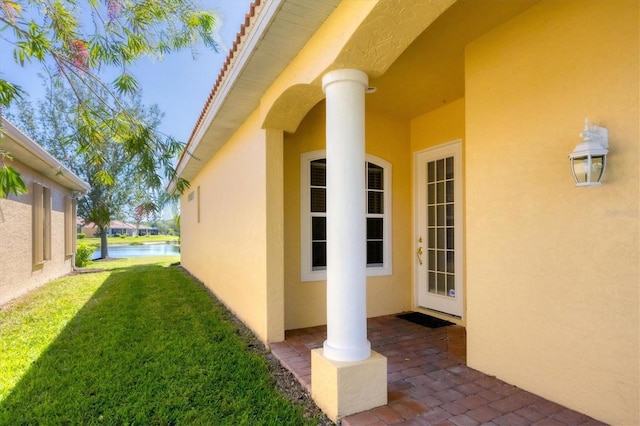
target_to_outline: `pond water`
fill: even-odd
[[[109,257],[114,258],[145,257],[151,256],[178,255],[180,252],[180,246],[173,244],[145,244],[141,245],[113,245],[108,247],[108,253]],[[98,247],[93,254],[93,259],[100,258],[100,250]]]

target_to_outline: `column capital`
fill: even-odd
[[[366,89],[368,86],[368,75],[364,72],[360,70],[356,69],[336,69],[338,70],[331,71],[324,75],[322,79],[322,89],[326,94],[326,87],[334,83],[346,81],[358,83],[362,84]]]

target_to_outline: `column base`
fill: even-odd
[[[311,354],[312,380],[311,385],[313,398],[316,403],[332,421],[336,422],[343,417],[387,404],[387,358],[371,350],[371,356],[363,361],[353,362],[334,361],[326,358],[323,353],[323,349],[314,349]]]

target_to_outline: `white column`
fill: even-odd
[[[327,73],[322,79],[323,89],[326,95],[327,214],[327,339],[323,346],[325,358],[337,361],[360,361],[368,358],[371,352],[366,326],[366,219],[365,168],[365,91],[368,86],[368,77],[363,71],[352,69],[342,69]]]

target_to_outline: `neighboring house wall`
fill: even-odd
[[[14,160],[10,165],[19,171],[30,193],[17,196],[11,195],[6,199],[0,199],[0,305],[24,294],[53,279],[70,272],[72,268],[72,256],[65,254],[65,197],[71,197],[70,191],[51,180],[43,177],[32,169]],[[34,266],[33,249],[33,231],[32,227],[33,207],[33,187],[34,182],[50,189],[51,199],[51,248],[50,259]],[[70,223],[75,224],[75,211],[74,213]],[[43,229],[38,230],[44,233]]]
[[[367,315],[377,316],[409,310],[411,306],[411,273],[412,249],[409,243],[411,232],[411,158],[409,150],[409,120],[368,112],[366,119],[366,152],[392,164],[392,206],[392,275],[370,276],[367,280]],[[325,102],[320,102],[307,115],[295,133],[285,135],[284,144],[285,167],[284,172],[285,232],[285,329],[291,329],[326,324],[326,280],[301,282],[301,200],[301,155],[312,151],[325,149]]]
[[[466,150],[468,357],[469,365],[538,394],[614,424],[639,424],[640,377],[639,258],[639,84],[639,18],[638,1],[544,1],[466,47]],[[602,186],[575,188],[567,157],[578,142],[585,116],[609,129],[610,151]]]

